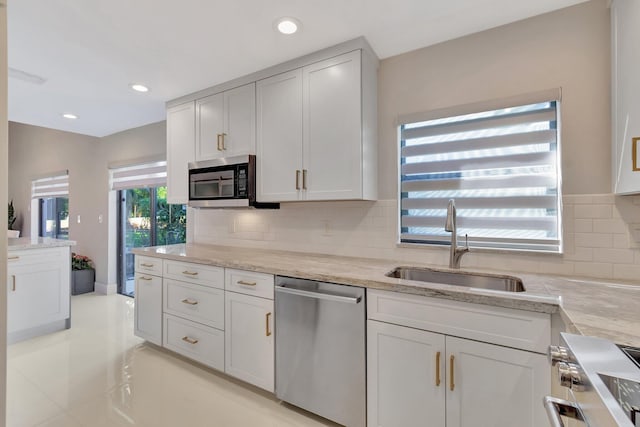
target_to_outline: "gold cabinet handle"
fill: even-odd
[[[307,170],[305,169],[303,169],[302,174],[302,188],[303,190],[307,190]]]
[[[296,190],[300,190],[300,170],[296,170]]]
[[[182,303],[194,306],[198,304],[198,302],[193,300],[191,300],[187,298],[181,301]]]
[[[255,286],[258,284],[255,282],[250,282],[242,280],[238,280],[240,281],[237,281],[237,284],[248,286]]]
[[[196,339],[191,338],[187,336],[184,336],[182,339],[182,341],[186,342],[192,345],[194,345],[198,343],[199,341]]]
[[[441,353],[439,350],[436,354],[436,360],[435,364],[436,368],[435,384],[437,387],[441,384],[440,371],[440,363]]]
[[[8,261],[13,261],[18,260],[21,258],[18,256],[12,256],[7,258]]]
[[[226,133],[222,133],[221,136],[222,143],[221,146],[222,144],[222,149],[223,151],[226,150],[225,141],[225,136],[227,135]]]
[[[151,281],[152,279],[153,278],[142,276],[140,276],[140,280]]]
[[[198,272],[195,272],[187,271],[186,270],[182,272],[182,274],[192,276],[197,276],[198,274]]]
[[[143,267],[145,267],[150,268],[154,266],[154,264],[143,263],[139,264]]]
[[[222,151],[221,146],[221,134],[217,134],[217,149],[218,151]]]
[[[12,275],[12,291],[16,292],[16,276],[14,275]]]
[[[454,391],[455,386],[454,377],[454,355],[451,355],[450,358],[450,390],[453,391]]]
[[[271,312],[268,312],[265,317],[266,325],[265,324],[266,330],[266,336],[268,337],[272,335],[270,328],[269,320],[272,314]]]

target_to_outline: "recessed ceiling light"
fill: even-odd
[[[63,117],[69,119],[77,119],[78,117],[77,115],[70,113],[66,113],[62,114]]]
[[[301,27],[300,21],[295,18],[289,17],[282,17],[276,21],[275,26],[277,30],[281,33],[286,35],[290,35],[296,33]]]
[[[146,86],[141,84],[135,83],[130,85],[130,88],[138,92],[148,92],[149,90],[150,89]]]

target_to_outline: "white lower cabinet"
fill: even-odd
[[[382,291],[368,291],[367,349],[368,427],[473,427],[480,426],[503,427],[536,427],[549,426],[541,399],[551,391],[551,372],[544,350],[550,342],[549,315]],[[507,320],[519,325],[518,331],[502,324]],[[508,347],[503,343],[522,345],[520,349]]]
[[[437,426],[445,426],[445,385],[444,381],[445,335],[369,320],[367,324],[367,348],[368,426],[392,427]]]
[[[225,372],[230,375],[274,393],[274,331],[273,300],[227,291],[225,295]]]
[[[70,260],[69,247],[58,247],[60,248],[32,249],[17,251],[9,251],[7,259],[7,332],[11,342],[42,334],[45,330],[24,335],[25,332],[34,328],[45,328],[49,325],[57,324],[63,325],[54,329],[63,329],[65,320],[70,318]]]
[[[136,272],[135,279],[134,334],[144,339],[157,345],[162,345],[162,278],[148,274]]]
[[[542,403],[542,398],[550,392],[550,375],[547,358],[545,355],[464,339],[446,336],[447,390],[446,411],[447,427],[480,426],[509,427],[516,425],[520,427],[539,427],[549,425]]]
[[[450,336],[369,320],[368,329],[368,427],[412,427],[416,426],[435,427],[464,427],[481,426],[504,427],[538,427],[548,425],[542,405],[542,396],[547,395],[550,385],[548,362],[544,355]]]

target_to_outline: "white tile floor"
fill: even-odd
[[[72,297],[72,329],[14,344],[8,347],[7,427],[56,426],[72,427],[83,426],[99,427],[112,426],[194,427],[199,426],[241,427],[258,426],[262,427],[325,426],[333,424],[279,403],[273,396],[191,363],[146,343],[133,335],[133,299],[118,295],[86,294]]]

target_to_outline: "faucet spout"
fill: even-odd
[[[452,233],[451,235],[449,268],[456,269],[460,268],[460,261],[463,255],[469,251],[468,241],[468,237],[466,234],[466,245],[462,248],[458,248],[457,241],[457,231],[456,218],[457,214],[454,199],[450,199],[447,208],[447,215],[444,230]]]

